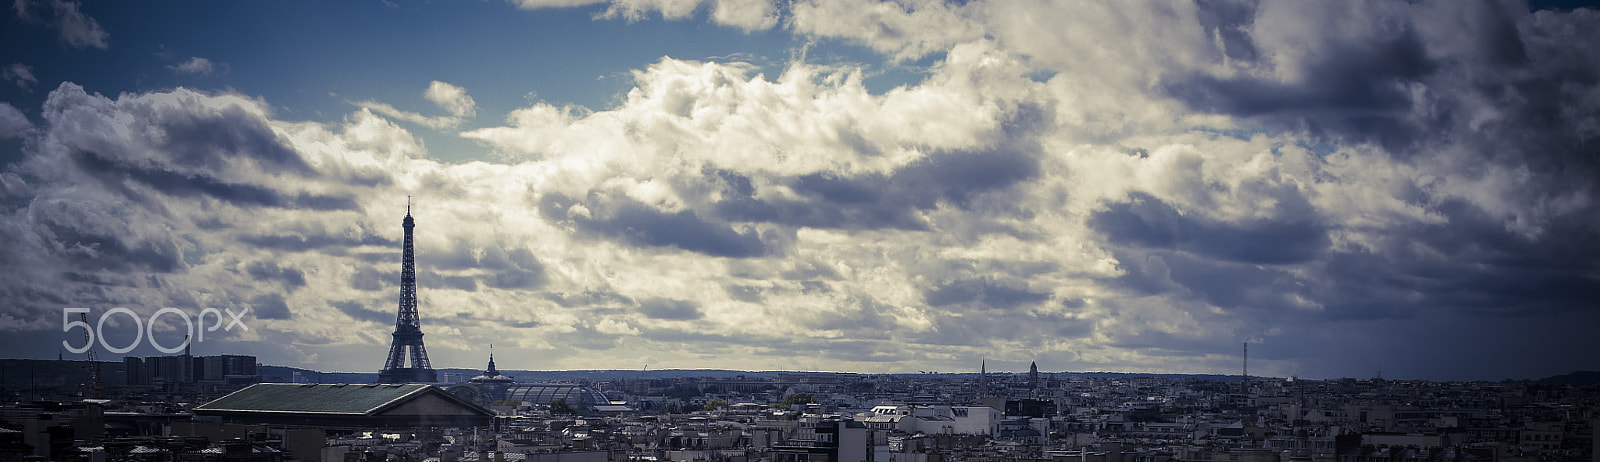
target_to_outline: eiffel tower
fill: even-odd
[[[379,383],[437,382],[437,376],[428,359],[424,345],[417,306],[415,264],[415,256],[413,246],[413,235],[414,221],[410,213],[410,206],[408,198],[407,214],[403,220],[404,234],[401,284],[398,311],[392,346],[383,369],[379,374]],[[408,355],[410,360],[410,367],[405,367]]]

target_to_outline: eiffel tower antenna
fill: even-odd
[[[410,213],[410,195],[407,201],[407,213],[402,222],[404,233],[401,283],[396,324],[391,348],[383,369],[379,374],[379,383],[437,382],[437,376],[428,359],[424,344],[417,307],[414,241],[413,234],[415,223]]]

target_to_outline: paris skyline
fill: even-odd
[[[391,344],[400,284],[401,220],[412,197],[421,324],[434,368],[482,368],[493,342],[501,368],[523,370],[678,368],[882,372],[1027,370],[1235,374],[1248,341],[1251,375],[1449,379],[1534,378],[1600,368],[1597,299],[1600,289],[1600,13],[1537,2],[1370,2],[1315,4],[1240,1],[1079,3],[1012,1],[539,0],[464,2],[96,4],[62,0],[19,0],[1,15],[0,141],[0,343],[12,357],[53,358],[62,354],[64,308],[89,308],[90,324],[115,306],[147,319],[159,309],[244,311],[241,328],[206,333],[195,354],[249,354],[268,364],[332,371],[377,372]],[[129,317],[105,324],[114,345],[134,341]],[[148,331],[171,344],[175,317]],[[160,355],[146,344],[127,355]]]

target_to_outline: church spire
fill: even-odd
[[[494,376],[499,375],[495,363],[493,353],[493,347],[491,342],[490,346],[490,350],[489,359],[485,375],[490,376]]]
[[[980,359],[980,366],[979,389],[978,398],[981,400],[988,395],[987,377],[986,368],[986,359]]]

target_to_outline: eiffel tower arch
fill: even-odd
[[[420,319],[417,307],[415,264],[415,255],[413,245],[413,230],[415,226],[408,203],[406,215],[403,220],[404,233],[401,283],[397,319],[390,352],[383,368],[379,373],[379,383],[394,383],[437,382],[437,376],[428,359],[423,340],[424,335],[420,328]]]

